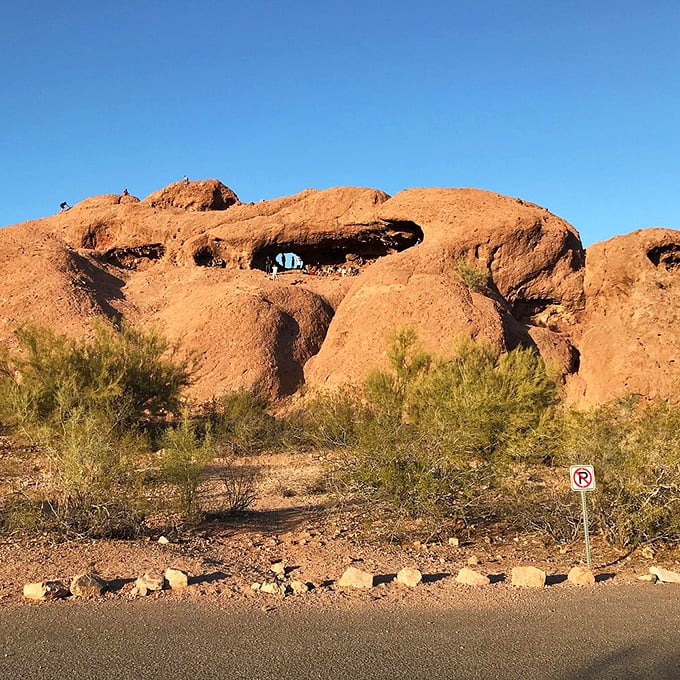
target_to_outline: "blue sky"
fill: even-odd
[[[371,186],[393,193],[414,186],[480,187],[533,201],[570,221],[587,244],[650,225],[680,229],[680,86],[680,3],[668,0],[466,0],[311,2],[130,0],[116,2],[26,0],[7,4],[0,13],[0,159],[0,226],[53,214],[64,199],[72,204],[90,195],[127,190],[140,197],[183,177],[220,179],[246,201],[274,198],[307,189],[342,185]]]

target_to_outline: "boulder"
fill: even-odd
[[[425,349],[446,355],[456,335],[483,341],[503,351],[520,343],[536,347],[528,328],[545,327],[539,343],[549,353],[570,354],[568,334],[583,303],[583,276],[584,252],[574,228],[538,205],[476,189],[409,189],[380,204],[376,214],[387,224],[409,225],[423,233],[422,243],[376,261],[359,279],[339,305],[320,352],[305,366],[305,378],[311,387],[329,387],[362,380],[371,367],[386,367],[386,337],[391,330],[406,325],[414,327]],[[488,272],[489,284],[485,286],[471,284],[473,272]],[[575,364],[562,358],[560,363],[574,371]]]
[[[637,579],[644,582],[655,583],[659,580],[657,576],[655,574],[651,574],[647,573],[649,574],[643,574],[637,577]]]
[[[310,591],[310,585],[303,581],[295,579],[296,580],[291,580],[289,585],[291,589],[294,594],[302,594],[306,593]]]
[[[142,202],[154,208],[176,208],[193,211],[202,211],[225,210],[240,201],[233,191],[217,180],[201,180],[197,181],[179,181],[147,196]]]
[[[583,566],[574,566],[569,572],[567,577],[569,582],[578,585],[595,585],[595,574],[587,567]]]
[[[183,589],[188,587],[189,576],[185,571],[169,567],[165,570],[164,577],[170,589],[175,590]]]
[[[285,596],[287,592],[288,587],[284,584],[277,582],[265,582],[260,585],[259,591],[268,594],[276,595],[281,596]]]
[[[649,567],[649,573],[656,576],[661,583],[680,583],[680,573],[656,566]]]
[[[400,583],[409,587],[415,587],[421,583],[423,577],[421,571],[415,568],[404,567],[398,572],[395,580]]]
[[[158,592],[163,590],[166,584],[164,575],[162,573],[154,572],[148,572],[136,579],[134,586],[130,593],[131,597],[141,596],[144,597],[150,592]]]
[[[533,566],[521,566],[512,568],[511,577],[512,585],[523,587],[541,588],[545,586],[546,578],[545,572]]]
[[[456,577],[456,582],[466,585],[478,587],[479,586],[485,586],[490,584],[490,579],[487,577],[467,567],[463,567],[458,573]]]
[[[277,561],[270,566],[270,571],[274,573],[279,579],[283,579],[286,574],[286,569],[284,561]]]
[[[279,401],[289,397],[305,383],[313,392],[363,380],[370,369],[387,367],[387,333],[407,324],[415,328],[424,349],[446,355],[456,335],[483,341],[503,352],[520,344],[533,347],[561,373],[570,403],[579,406],[598,404],[627,392],[675,400],[680,373],[680,332],[672,311],[680,304],[680,232],[667,229],[645,229],[589,247],[587,259],[574,227],[547,210],[527,201],[477,189],[407,189],[392,197],[377,189],[357,187],[306,190],[292,196],[250,204],[240,203],[235,193],[218,180],[179,181],[142,199],[114,194],[90,197],[50,217],[0,229],[0,276],[5,283],[0,301],[0,338],[15,346],[14,330],[26,320],[74,336],[87,335],[99,318],[162,326],[169,339],[201,359],[201,368],[186,396],[200,402],[230,390],[255,389]],[[275,282],[265,275],[266,264],[282,253],[294,253],[314,268],[314,275],[283,269]]]
[[[576,343],[580,352],[579,385],[570,392],[571,400],[586,406],[598,404],[628,393],[654,397],[676,399],[677,386],[680,375],[680,336],[675,311],[680,305],[680,231],[655,228],[636,231],[589,247],[585,273],[585,309],[580,321],[580,335]]]
[[[338,582],[338,586],[342,588],[372,588],[374,584],[374,575],[368,572],[363,571],[354,567],[349,567],[344,572]]]
[[[48,581],[24,584],[23,593],[24,598],[33,600],[46,601],[68,597],[70,593],[69,589],[62,581],[56,580]]]
[[[74,596],[83,597],[100,597],[106,589],[107,585],[105,581],[98,574],[92,573],[85,573],[75,576],[72,580],[70,586],[70,591]]]

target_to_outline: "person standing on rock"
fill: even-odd
[[[268,276],[271,273],[272,269],[272,261],[271,257],[267,256],[265,262],[265,271]]]
[[[271,276],[273,280],[277,280],[278,276],[278,265],[273,263],[271,271]]]

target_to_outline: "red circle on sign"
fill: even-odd
[[[592,473],[588,468],[580,467],[574,470],[572,476],[573,482],[575,486],[585,489],[592,485]]]

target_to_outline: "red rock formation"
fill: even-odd
[[[588,250],[585,283],[586,308],[580,327],[581,335],[577,342],[581,357],[578,383],[573,384],[571,396],[573,401],[587,405],[599,403],[621,395],[625,391],[652,397],[677,399],[680,376],[680,327],[677,322],[680,305],[680,232],[656,228],[641,230],[591,246]]]
[[[139,201],[132,196],[106,195],[89,198],[56,215],[0,230],[0,338],[12,343],[12,330],[23,321],[41,323],[74,335],[87,332],[96,316],[162,326],[167,334],[203,359],[190,395],[201,401],[230,388],[259,388],[278,399],[291,394],[305,381],[312,389],[362,380],[369,368],[385,365],[386,335],[403,324],[414,326],[425,348],[445,353],[456,335],[481,339],[504,351],[520,343],[533,346],[563,374],[571,401],[588,405],[616,396],[625,390],[674,398],[680,334],[675,329],[677,264],[680,260],[680,233],[667,230],[646,230],[590,247],[586,260],[577,232],[564,221],[535,204],[476,189],[407,189],[392,198],[376,189],[340,187],[323,191],[307,190],[293,196],[252,204],[239,203],[235,193],[215,180],[175,183]],[[284,269],[275,281],[264,273],[268,263],[281,253],[295,253],[320,276]]]

